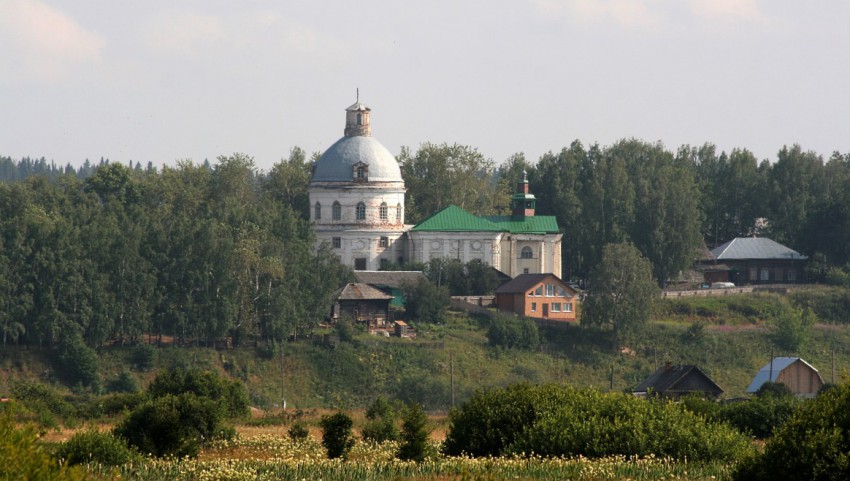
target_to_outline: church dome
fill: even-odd
[[[368,171],[368,181],[373,182],[403,182],[398,162],[385,146],[372,137],[360,136],[352,136],[342,138],[332,145],[320,158],[316,164],[312,179],[313,182],[338,182],[352,181],[352,171],[358,163],[366,164]]]
[[[379,142],[371,136],[371,109],[359,101],[359,97],[357,102],[346,109],[346,125],[343,137],[331,146],[320,158],[314,168],[312,182],[349,182],[355,180],[359,169],[363,176],[360,180],[371,182],[403,182],[398,163],[392,154]]]

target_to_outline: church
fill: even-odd
[[[432,215],[416,225],[404,224],[405,187],[399,164],[391,153],[372,136],[371,109],[358,101],[347,109],[344,136],[326,150],[314,166],[308,190],[311,208],[311,220],[315,226],[317,246],[325,242],[336,252],[342,263],[356,270],[377,270],[389,263],[427,262],[437,258],[457,259],[463,263],[478,259],[511,277],[523,274],[553,273],[561,276],[561,234],[554,216],[535,216],[536,199],[529,191],[527,177],[518,179],[516,191],[511,200],[511,216],[476,216],[456,206],[450,206]]]

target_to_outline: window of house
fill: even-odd
[[[354,261],[354,269],[357,270],[366,270],[367,260],[366,258],[355,258]]]
[[[754,281],[758,280],[758,272],[757,268],[753,267],[749,269],[749,280]]]
[[[788,269],[786,272],[787,280],[792,282],[796,281],[796,270],[794,269]]]
[[[552,312],[560,312],[561,310],[561,304],[559,303],[553,303],[552,302],[551,307]]]
[[[536,312],[537,307],[537,303],[536,302],[532,302],[531,305],[531,310],[532,312]]]
[[[337,220],[335,221],[341,220],[341,206],[339,202],[335,201],[332,206],[332,220]]]
[[[332,244],[333,248],[341,248],[341,238],[339,237],[333,237],[332,240]]]
[[[387,204],[383,202],[380,206],[379,210],[380,220],[383,221],[387,221],[388,219],[388,211]]]
[[[573,310],[573,304],[571,303],[564,303],[563,306],[563,311],[566,312],[572,312]]]
[[[397,223],[401,223],[402,221],[402,207],[400,203],[398,205],[397,203],[396,214],[396,221]]]
[[[546,294],[544,294],[548,297],[554,297],[555,293],[555,286],[551,284],[546,284],[545,286],[546,290]]]
[[[532,259],[533,257],[533,252],[531,248],[531,247],[526,246],[522,248],[521,253],[521,258],[524,259]]]
[[[356,220],[365,220],[366,216],[366,208],[365,203],[361,202],[357,204],[356,209]]]
[[[535,289],[535,296],[542,296],[543,294],[543,285],[539,286]]]
[[[379,244],[380,247],[388,247],[388,237],[380,237]]]
[[[315,205],[314,210],[314,219],[316,220],[320,220],[321,218],[321,205],[318,201]]]
[[[529,268],[524,268],[523,271],[524,274],[528,274],[529,272]]]
[[[566,297],[565,289],[561,286],[560,285],[556,287],[556,293],[558,297]]]
[[[769,269],[764,268],[760,270],[760,280],[763,281],[769,281],[769,273],[770,273]]]

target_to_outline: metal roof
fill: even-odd
[[[352,136],[341,138],[324,152],[316,164],[311,182],[349,182],[353,180],[353,170],[355,165],[362,162],[368,166],[368,181],[373,182],[403,182],[399,165],[394,157],[387,148],[371,136]]]
[[[574,295],[578,294],[575,290],[555,275],[550,273],[532,273],[528,274],[520,274],[508,282],[498,287],[495,291],[496,294],[516,294],[523,293],[547,279],[553,279],[560,283],[565,289],[571,291]]]
[[[732,260],[757,259],[792,260],[804,260],[808,258],[795,251],[770,239],[765,238],[738,237],[712,250],[711,253],[717,261]]]
[[[524,233],[533,234],[559,233],[556,217],[552,216],[535,216],[522,218],[518,219],[511,216],[485,216],[484,218],[503,228],[509,232],[517,234]]]
[[[750,393],[755,393],[766,382],[775,382],[782,371],[798,361],[803,363],[817,373],[818,370],[799,357],[777,357],[760,369],[751,383],[747,388],[745,392]]]
[[[455,205],[451,205],[427,218],[412,228],[413,231],[444,231],[467,232],[473,231],[478,232],[501,232],[506,230],[484,218],[476,216]]]

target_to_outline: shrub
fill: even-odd
[[[811,309],[799,309],[790,307],[783,310],[776,315],[773,322],[773,327],[772,338],[777,347],[786,351],[795,352],[799,350],[805,343],[808,339],[810,330],[817,320],[815,315]]]
[[[46,429],[58,427],[58,421],[67,422],[75,418],[77,414],[73,405],[64,400],[60,394],[53,388],[45,384],[23,381],[12,384],[12,395],[28,410],[33,413],[38,424]]]
[[[322,416],[320,423],[322,430],[322,443],[327,451],[328,458],[346,458],[348,453],[354,444],[354,439],[352,435],[352,419],[344,413],[339,412],[333,415],[328,415]]]
[[[106,466],[120,466],[134,460],[138,456],[123,441],[108,433],[100,432],[94,429],[77,433],[58,447],[55,452],[56,456],[69,465],[86,464],[93,462]]]
[[[813,400],[805,402],[795,414],[768,440],[762,453],[740,464],[734,476],[735,480],[775,480],[779,481],[812,479],[825,480],[843,480],[850,479],[850,414],[850,384],[845,384],[837,389],[831,389]]]
[[[716,420],[726,422],[733,426],[742,432],[760,439],[765,439],[771,436],[775,430],[784,424],[793,414],[802,402],[794,396],[783,396],[765,395],[747,401],[728,404],[723,406],[716,415]]]
[[[216,372],[196,369],[173,368],[168,370],[160,372],[148,388],[148,393],[153,397],[163,396],[167,394],[178,395],[185,393],[190,393],[200,397],[216,400],[226,417],[236,417],[248,415],[249,409],[249,402],[247,392],[243,384],[237,381],[231,381],[221,377]]]
[[[155,347],[146,343],[142,343],[132,348],[130,352],[130,361],[138,371],[146,371],[152,369],[155,365],[156,361],[157,351]]]
[[[304,423],[299,421],[292,424],[288,430],[288,436],[292,439],[297,441],[306,440],[309,435],[309,431],[307,427]]]
[[[534,350],[538,348],[540,344],[540,339],[537,327],[533,320],[526,318],[517,318],[501,315],[497,315],[491,322],[487,334],[488,340],[491,345],[525,350]]]
[[[0,414],[0,468],[0,480],[59,481],[73,481],[86,479],[86,473],[79,467],[62,466],[38,443],[36,431],[29,427],[17,428],[12,418],[11,408],[4,413]]]
[[[55,367],[67,384],[72,385],[80,384],[85,387],[90,387],[95,391],[100,390],[100,381],[98,373],[98,357],[94,350],[87,346],[80,335],[74,332],[70,332],[65,335],[61,336],[54,352]]]
[[[420,404],[412,404],[405,410],[402,427],[401,438],[401,443],[397,455],[398,459],[420,462],[425,459],[429,436],[431,430],[427,427],[428,421],[427,417]]]
[[[107,392],[116,393],[135,393],[140,391],[140,386],[138,381],[132,373],[126,370],[125,370],[120,373],[118,377],[107,384]]]
[[[395,420],[395,410],[391,404],[382,397],[378,397],[370,406],[367,410],[366,415],[367,421],[362,430],[362,436],[364,440],[373,441],[378,443],[397,440],[399,435]]]
[[[200,397],[192,393],[185,393],[178,396],[168,394],[149,400],[135,408],[114,430],[115,435],[126,440],[128,444],[143,453],[149,453],[155,456],[196,456],[202,446],[212,439],[225,438],[231,435],[221,424],[222,412],[217,403],[212,399]]]
[[[112,416],[132,410],[147,399],[146,394],[139,392],[134,393],[116,393],[104,396],[99,399],[102,414],[106,416]]]

